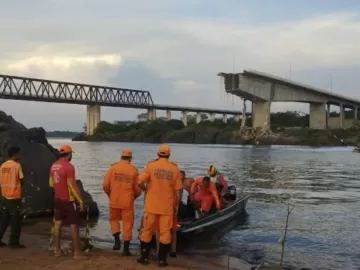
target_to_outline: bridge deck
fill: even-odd
[[[254,70],[244,70],[242,74],[240,75],[247,76],[251,76],[256,77],[274,82],[280,83],[291,87],[298,88],[308,91],[314,92],[314,93],[329,97],[331,97],[339,100],[340,101],[347,102],[352,104],[356,103],[356,104],[360,105],[360,100],[355,98],[353,98],[338,94],[322,89],[311,86],[298,82],[293,81],[288,79],[276,76],[266,73]]]

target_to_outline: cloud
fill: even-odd
[[[334,74],[333,90],[360,98],[358,77],[337,76],[336,70],[359,69],[360,23],[356,7],[352,11],[322,14],[318,12],[304,18],[296,15],[300,8],[288,7],[281,13],[287,13],[286,20],[281,21],[276,10],[277,20],[263,20],[257,16],[256,9],[245,1],[230,1],[227,5],[211,0],[205,1],[199,0],[176,2],[159,0],[150,2],[136,0],[131,2],[120,1],[86,1],[86,11],[83,0],[71,1],[71,10],[68,1],[47,1],[35,0],[31,3],[20,0],[3,4],[0,13],[0,34],[7,37],[0,43],[0,72],[23,76],[29,76],[89,83],[106,84],[122,87],[151,90],[155,103],[241,110],[241,101],[228,99],[220,91],[219,78],[215,75],[220,71],[231,72],[251,68],[285,77],[289,76],[289,62],[292,68],[292,78],[319,87],[327,87],[330,74]],[[61,119],[65,107],[73,115],[71,127],[81,126],[85,119],[84,107],[72,105],[37,104],[47,113],[36,118],[37,125],[50,122],[44,118]],[[33,124],[35,120],[30,121],[24,117],[24,111],[33,108],[31,103],[22,103],[21,110],[14,111],[13,101],[0,101],[0,105],[26,123]],[[121,109],[104,109],[103,119],[122,119],[136,115],[140,111],[124,110],[122,114],[115,113]],[[291,104],[278,104],[274,110],[292,108]],[[294,10],[294,20],[289,19],[291,12],[290,8]],[[36,16],[27,9],[37,10]],[[66,129],[68,124],[57,122]],[[307,110],[307,106],[299,105],[301,109]],[[259,7],[258,11],[263,14],[264,10]]]

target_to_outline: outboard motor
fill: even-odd
[[[237,197],[237,195],[236,186],[232,185],[230,186],[228,186],[228,188],[224,196],[225,199],[229,201],[235,201]]]

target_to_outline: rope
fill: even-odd
[[[51,228],[50,231],[50,237],[48,250],[51,251],[54,240],[55,230],[55,217],[53,217],[52,222]]]
[[[86,222],[85,235],[83,239],[84,244],[83,251],[86,252],[90,252],[93,248],[93,242],[92,238],[90,234],[89,219],[90,221],[89,214],[89,206],[87,206],[87,213]],[[54,242],[55,230],[55,217],[53,217],[52,223],[50,231],[50,235],[49,244],[48,250],[50,251],[52,250],[52,246]]]
[[[86,224],[84,241],[84,249],[83,247],[84,252],[90,252],[93,248],[93,242],[90,234],[89,221],[89,206],[86,207],[87,211]]]
[[[282,235],[279,239],[277,243],[275,244],[274,245],[270,251],[264,258],[260,263],[255,269],[255,270],[259,270],[259,269],[265,262],[267,257],[269,257],[273,252],[277,246],[277,244],[280,244],[281,245],[284,240],[284,235]]]

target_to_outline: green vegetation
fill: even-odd
[[[72,138],[78,134],[78,132],[66,131],[47,131],[46,133],[46,137],[51,138]]]
[[[140,142],[159,143],[163,142],[172,143],[220,144],[234,144],[249,143],[240,136],[240,123],[233,118],[229,118],[225,124],[221,119],[216,119],[212,122],[208,120],[208,116],[205,114],[201,115],[202,121],[197,124],[195,115],[188,115],[188,125],[185,127],[181,120],[167,120],[163,118],[159,118],[154,121],[146,121],[146,114],[140,114],[137,121],[119,121],[112,123],[104,122],[100,122],[93,136],[78,135],[74,140],[107,141],[130,142]],[[305,145],[340,145],[345,143],[354,144],[360,132],[357,128],[346,130],[314,130],[307,128],[309,123],[309,115],[288,111],[289,112],[272,113],[270,120],[274,135],[262,138],[259,142],[261,144],[282,144]],[[251,117],[246,120],[246,125],[251,127]]]

